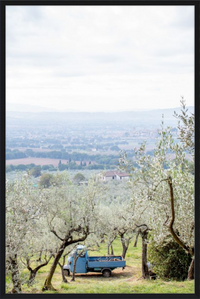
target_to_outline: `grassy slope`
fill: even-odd
[[[194,293],[194,281],[186,281],[182,282],[172,281],[165,281],[158,278],[156,281],[148,280],[148,281],[141,279],[141,240],[140,240],[137,248],[133,248],[133,241],[130,245],[126,258],[126,266],[125,270],[120,269],[115,269],[110,278],[103,278],[99,273],[91,273],[80,275],[76,274],[76,280],[72,283],[70,277],[68,277],[68,283],[62,283],[60,268],[58,266],[53,278],[53,286],[57,289],[57,293],[128,293]],[[23,292],[28,293],[40,293],[46,276],[50,266],[50,264],[40,270],[36,278],[35,284],[29,288],[24,284]],[[90,252],[90,256],[99,255],[106,255],[107,250],[105,245],[102,245],[101,249],[97,252],[94,251]],[[114,251],[115,255],[121,255],[121,245],[119,241],[114,241]],[[56,293],[47,291],[46,293]]]

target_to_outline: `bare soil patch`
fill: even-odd
[[[14,159],[10,160],[6,160],[6,165],[16,165],[23,164],[25,165],[33,163],[36,165],[48,165],[52,164],[54,166],[58,166],[60,159],[43,158],[39,158],[29,157],[30,158]],[[64,164],[67,164],[68,160],[62,160],[60,161]]]

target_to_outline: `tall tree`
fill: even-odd
[[[58,241],[58,250],[55,256],[51,267],[43,286],[43,291],[48,290],[54,290],[52,283],[52,279],[56,268],[62,255],[67,247],[71,245],[76,243],[85,241],[88,236],[93,232],[95,232],[98,210],[97,205],[100,194],[97,190],[97,187],[93,181],[90,181],[88,185],[80,189],[73,185],[69,186],[61,186],[58,188],[54,188],[49,192],[48,197],[48,206],[46,206],[46,214],[48,226],[50,231],[57,237]]]
[[[21,274],[23,267],[21,263],[21,258],[25,256],[25,252],[33,246],[32,239],[37,234],[38,230],[38,223],[42,214],[42,193],[39,193],[33,186],[27,174],[20,179],[16,179],[12,184],[7,180],[6,187],[6,275],[11,275],[13,286],[11,293],[20,293],[22,290],[22,278]],[[40,234],[39,232],[36,238],[39,238]]]
[[[159,137],[154,152],[154,156],[146,155],[146,146],[145,142],[141,145],[139,149],[135,149],[134,161],[130,161],[127,158],[126,153],[122,153],[120,161],[121,168],[131,170],[132,174],[131,182],[134,189],[134,195],[141,204],[148,212],[148,216],[146,224],[151,228],[151,237],[158,243],[162,243],[170,232],[175,241],[187,251],[193,255],[194,249],[194,176],[191,172],[191,169],[187,159],[185,150],[189,143],[190,150],[192,150],[193,144],[191,135],[183,135],[182,143],[175,143],[170,126],[165,129],[163,121],[159,133]],[[194,259],[188,272],[188,278],[193,277],[194,271],[192,274]],[[193,121],[184,123],[189,126]],[[138,166],[133,168],[133,162]],[[191,141],[186,144],[186,139]],[[186,115],[182,117],[188,118]],[[139,190],[138,195],[136,190]]]

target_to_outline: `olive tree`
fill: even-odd
[[[45,190],[47,191],[46,195],[48,199],[48,206],[46,206],[46,221],[50,232],[56,236],[58,244],[58,249],[56,253],[51,267],[44,283],[43,290],[54,290],[52,283],[52,279],[56,268],[66,248],[70,245],[85,241],[90,234],[94,232],[96,226],[95,222],[98,218],[98,204],[100,193],[97,189],[98,187],[94,181],[89,181],[88,186],[83,186],[81,189],[74,185],[65,185],[58,187],[53,187]]]
[[[66,276],[69,276],[70,274],[69,270],[67,270],[63,269],[63,268],[66,263],[66,258],[72,250],[73,249],[74,249],[76,245],[75,244],[73,248],[73,243],[71,246],[67,247],[63,253],[62,258],[62,262],[61,259],[59,260],[58,265],[60,266],[62,278],[62,282],[66,283],[68,282],[66,278]],[[55,255],[54,256],[55,258]]]
[[[129,203],[128,210],[129,214],[131,218],[131,222],[129,222],[130,228],[132,232],[132,233],[136,234],[136,240],[140,234],[142,241],[142,257],[141,266],[142,278],[147,279],[145,278],[149,278],[149,273],[147,265],[147,252],[148,236],[151,229],[150,214],[151,216],[150,207],[150,206],[148,198],[148,192],[146,188],[145,189],[137,178],[136,181],[132,179],[129,183],[129,188],[132,189],[131,204],[131,206]]]
[[[22,282],[21,273],[24,267],[24,266],[21,262],[21,258],[25,256],[25,252],[31,251],[34,248],[36,252],[40,247],[36,249],[33,239],[37,235],[38,240],[40,238],[40,234],[38,230],[38,223],[42,214],[42,205],[43,198],[42,193],[39,193],[38,190],[33,187],[31,181],[29,180],[29,176],[26,175],[21,178],[17,178],[12,184],[8,180],[6,183],[6,274],[7,276],[11,275],[11,278],[13,286],[11,293],[18,293],[22,291]]]
[[[21,261],[28,270],[29,272],[29,277],[27,283],[29,286],[33,284],[36,276],[38,272],[41,268],[46,266],[50,261],[54,255],[56,251],[57,244],[57,240],[55,236],[49,233],[45,224],[45,222],[42,216],[37,223],[34,223],[34,230],[27,240],[27,245],[22,252],[20,257]]]
[[[123,152],[120,160],[121,167],[125,169],[129,168],[132,172],[132,183],[135,187],[140,185],[140,199],[143,203],[142,205],[148,209],[148,216],[146,224],[151,228],[151,236],[155,242],[160,243],[170,234],[173,239],[189,253],[194,257],[194,176],[191,172],[188,162],[186,158],[185,147],[180,143],[176,143],[173,138],[170,127],[164,128],[164,122],[162,124],[153,157],[146,154],[146,145],[144,142],[135,153],[134,162],[138,167],[133,167],[133,161],[128,161],[126,154]],[[192,278],[194,273],[194,258],[188,273],[188,278]]]
[[[102,200],[101,202],[99,214],[100,218],[99,219],[99,236],[104,239],[107,243],[107,249],[108,247],[107,254],[110,255],[114,255],[113,243],[116,238],[119,237],[122,245],[122,257],[125,258],[130,242],[133,237],[135,232],[133,226],[134,228],[134,221],[132,205],[131,198],[122,199],[119,195],[116,199],[108,203],[106,199]]]
[[[121,242],[122,248],[122,252],[121,256],[125,259],[128,248],[129,248],[130,242],[134,235],[136,230],[135,223],[134,212],[131,199],[130,197],[122,202],[121,200],[116,204],[112,204],[113,214],[113,218],[116,219],[114,230],[119,237]]]

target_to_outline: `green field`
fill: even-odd
[[[133,247],[133,241],[130,245],[126,258],[126,267],[123,271],[121,268],[113,270],[111,278],[105,278],[101,276],[101,274],[96,273],[80,274],[76,274],[75,281],[71,282],[71,277],[67,277],[68,283],[63,283],[61,273],[60,267],[58,266],[53,277],[52,283],[56,291],[47,291],[43,293],[110,293],[129,293],[133,294],[138,293],[190,293],[194,293],[194,281],[166,281],[159,278],[159,277],[155,280],[145,280],[141,278],[141,241],[140,239],[136,248]],[[51,263],[40,270],[32,287],[28,287],[25,283],[23,286],[23,293],[42,293],[42,289],[46,276],[51,265]],[[89,251],[90,256],[99,255],[106,255],[107,251],[106,245],[102,245],[99,251]],[[116,240],[113,245],[115,255],[121,255],[122,251],[120,241]],[[24,270],[24,276],[28,275],[28,270]]]

